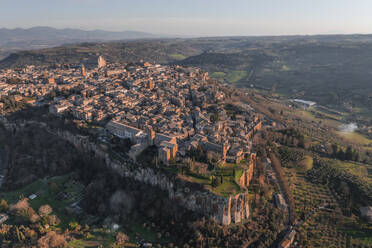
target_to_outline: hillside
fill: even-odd
[[[155,41],[142,41],[99,43],[85,43],[77,45],[70,45],[54,48],[30,51],[24,51],[12,54],[0,62],[0,68],[14,67],[18,67],[26,65],[39,65],[70,64],[79,64],[83,63],[88,67],[97,65],[97,59],[98,55],[102,55],[109,62],[137,62],[141,60],[162,63],[167,63],[174,60],[177,55],[189,56],[198,54],[200,50],[185,46],[176,40],[161,40]]]

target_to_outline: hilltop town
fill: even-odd
[[[212,83],[207,73],[203,73],[200,69],[155,65],[149,63],[127,64],[113,64],[107,65],[103,57],[99,57],[97,67],[89,71],[83,66],[47,68],[30,66],[20,70],[6,70],[0,71],[0,80],[1,96],[13,96],[16,102],[26,99],[27,103],[34,105],[49,105],[49,112],[56,115],[64,115],[68,113],[76,120],[105,126],[108,132],[124,139],[129,138],[133,145],[128,154],[134,159],[149,146],[153,145],[157,146],[160,161],[167,165],[170,160],[175,160],[186,156],[187,152],[201,147],[215,156],[216,161],[238,163],[249,156],[253,152],[251,139],[254,132],[261,129],[262,121],[249,105],[240,104],[237,114],[227,107],[237,107],[225,102],[225,92],[216,82]],[[73,94],[62,94],[67,91]]]

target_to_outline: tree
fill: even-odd
[[[54,226],[59,225],[61,221],[60,220],[56,215],[51,215],[49,216],[48,217],[48,223],[49,225]]]
[[[129,239],[129,238],[126,234],[122,232],[118,232],[116,236],[116,240],[119,245],[122,245],[126,243]]]
[[[39,209],[38,211],[40,216],[42,217],[47,216],[51,213],[52,213],[53,210],[52,209],[49,205],[45,204],[47,205],[42,205]]]
[[[345,154],[343,150],[341,149],[340,148],[337,154],[337,158],[341,160],[345,160]]]
[[[335,142],[333,145],[332,143],[332,147],[333,157],[337,157],[338,151],[338,146]]]
[[[40,221],[40,219],[39,215],[35,214],[32,214],[29,219],[31,223],[35,223]]]
[[[353,158],[353,150],[351,146],[348,146],[345,153],[345,160],[352,160]]]
[[[32,241],[36,241],[38,239],[38,235],[36,231],[32,229],[28,228],[26,228],[25,233],[26,238],[31,240]]]
[[[15,232],[16,240],[19,242],[23,242],[25,239],[25,235],[19,230],[18,226],[16,227],[15,228]]]
[[[214,176],[213,175],[212,180],[211,184],[213,188],[214,186],[214,188],[219,186],[220,184],[220,180],[218,180],[218,178]]]
[[[54,182],[50,182],[49,184],[48,182],[49,189],[53,192],[57,192],[58,188],[58,185]]]
[[[298,142],[298,147],[303,148],[305,148],[305,144],[304,137],[301,137]]]
[[[8,204],[7,204],[6,200],[2,199],[0,201],[0,212],[7,212],[9,208]]]
[[[23,198],[15,204],[10,206],[9,211],[13,214],[21,221],[31,221],[31,217],[36,214],[35,212],[30,206],[28,202],[28,198]]]
[[[69,227],[71,230],[78,231],[82,228],[81,227],[78,222],[70,222],[69,225]]]
[[[38,247],[42,248],[59,247],[63,247],[66,243],[65,237],[62,235],[58,234],[54,231],[49,231],[45,236],[41,237],[38,241]]]

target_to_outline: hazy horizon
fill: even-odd
[[[280,1],[272,0],[261,1],[257,0],[235,0],[231,1],[215,0],[191,1],[169,0],[160,0],[156,1],[144,0],[133,1],[125,0],[112,0],[108,1],[92,0],[74,0],[56,1],[36,0],[32,1],[24,0],[13,1],[4,0],[0,12],[0,22],[3,28],[29,28],[37,26],[47,26],[57,28],[76,28],[86,30],[93,30],[98,29],[110,31],[138,31],[159,34],[184,35],[191,36],[239,36],[288,35],[347,34],[366,34],[372,33],[372,16],[369,12],[372,8],[372,2],[367,0],[359,0],[358,4],[345,0],[330,0],[326,1],[316,0],[311,1],[297,0],[284,0]]]
[[[145,33],[155,35],[164,35],[159,37],[165,37],[169,36],[171,38],[178,38],[176,37],[185,38],[191,38],[206,37],[204,38],[213,37],[263,37],[268,36],[266,37],[274,36],[272,37],[279,36],[310,36],[343,35],[372,35],[372,31],[365,33],[336,33],[338,32],[332,33],[333,32],[327,33],[301,34],[246,34],[248,35],[233,34],[229,35],[229,34],[223,35],[225,34],[220,34],[212,35],[214,34],[206,35],[208,34],[203,35],[183,34],[161,33],[154,33],[150,31],[136,30],[132,29],[120,30],[112,30],[100,28],[90,28],[92,29],[73,27],[64,27],[42,26],[18,27],[11,28],[7,27],[0,26],[0,29],[16,30],[19,29],[27,30],[35,28],[50,28],[59,30],[63,30],[74,29],[84,31],[94,31],[117,32],[134,32]]]

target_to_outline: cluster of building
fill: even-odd
[[[61,65],[50,68],[30,66],[17,70],[11,69],[0,71],[0,94],[8,96],[12,95],[20,100],[27,98],[29,102],[36,105],[41,104],[48,104],[51,113],[61,115],[68,113],[76,119],[87,122],[104,123],[108,131],[121,138],[129,138],[133,144],[129,154],[134,158],[150,145],[154,145],[158,148],[159,158],[162,162],[167,163],[178,156],[186,156],[187,152],[193,149],[202,149],[214,153],[220,160],[237,163],[251,154],[251,138],[256,131],[262,128],[261,120],[248,105],[239,104],[239,113],[231,113],[226,107],[226,96],[222,87],[215,83],[211,83],[208,74],[203,72],[196,68],[185,68],[178,66],[153,65],[149,63],[125,64],[107,64],[103,58],[99,56],[97,68],[87,70],[84,65],[72,66]]]

